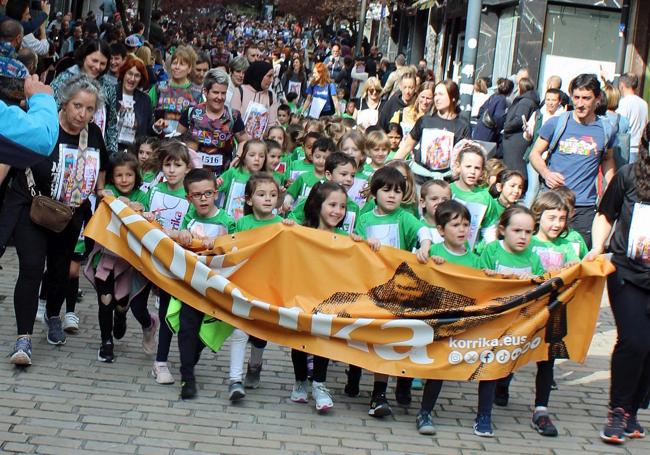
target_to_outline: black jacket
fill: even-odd
[[[398,91],[392,96],[381,106],[379,115],[378,124],[380,126],[386,131],[388,131],[388,126],[392,117],[394,113],[406,107],[408,105],[402,100],[401,93]]]
[[[532,113],[536,111],[539,104],[539,98],[536,91],[532,90],[516,97],[507,112],[503,129],[503,137],[501,147],[504,162],[507,168],[520,171],[526,178],[526,165],[523,157],[530,142],[524,139],[523,134],[523,123],[522,116],[529,120]]]

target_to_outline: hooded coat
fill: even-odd
[[[508,169],[517,170],[525,177],[527,176],[526,167],[524,156],[526,150],[530,144],[523,136],[523,121],[522,116],[529,120],[532,113],[536,111],[540,101],[536,91],[530,90],[516,97],[507,112],[503,129],[503,137],[501,147],[504,163]]]

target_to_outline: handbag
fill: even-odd
[[[487,128],[491,130],[495,128],[496,127],[496,123],[489,112],[489,109],[486,109],[481,117],[481,123]]]
[[[32,222],[56,233],[62,232],[68,224],[72,217],[74,212],[72,208],[61,202],[52,199],[37,192],[36,187],[31,169],[29,167],[25,172],[30,193],[33,197],[29,214]]]

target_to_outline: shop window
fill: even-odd
[[[496,41],[492,79],[495,83],[498,78],[504,77],[508,77],[511,73],[514,57],[516,36],[519,16],[515,6],[502,10],[499,17]]]

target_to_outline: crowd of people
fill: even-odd
[[[542,103],[532,77],[525,68],[510,78],[477,81],[471,120],[459,114],[459,86],[451,79],[436,81],[425,60],[412,67],[401,54],[392,63],[366,42],[355,56],[349,31],[329,33],[289,20],[259,22],[218,8],[213,14],[187,10],[172,19],[154,10],[148,41],[143,35],[144,24],[127,17],[128,35],[116,11],[82,20],[60,12],[48,23],[49,3],[42,2],[40,11],[31,10],[28,0],[7,0],[0,25],[0,77],[24,80],[24,96],[4,100],[2,136],[23,145],[30,123],[8,128],[5,115],[20,115],[12,103],[46,116],[50,97],[56,101],[57,124],[38,133],[54,132],[52,155],[26,167],[3,155],[0,175],[6,190],[0,213],[0,246],[3,250],[12,238],[20,265],[14,296],[17,338],[10,360],[14,365],[31,365],[34,321],[44,321],[48,344],[61,345],[80,329],[76,309],[82,270],[97,292],[99,333],[97,359],[108,364],[117,361],[114,343],[126,336],[129,309],[142,329],[142,350],[155,358],[151,370],[158,384],[175,383],[168,357],[176,326],[180,356],[181,398],[192,399],[198,392],[193,370],[205,345],[200,336],[204,314],[184,302],[176,309],[173,297],[139,274],[123,259],[80,235],[98,201],[107,196],[118,197],[184,247],[198,240],[209,250],[217,237],[274,223],[295,224],[346,235],[376,251],[387,246],[413,252],[413,261],[455,264],[522,279],[545,275],[610,250],[617,271],[608,278],[608,291],[619,334],[612,361],[610,410],[601,437],[612,444],[646,435],[636,413],[648,404],[650,365],[650,242],[646,227],[650,219],[650,160],[645,132],[649,106],[637,95],[638,77],[628,73],[613,81],[590,74],[576,75],[564,93],[559,76],[547,79]],[[260,387],[265,342],[236,328],[230,337],[229,397],[232,402],[245,399],[246,389]],[[328,359],[291,349],[295,380],[290,399],[305,404],[311,394],[319,413],[334,407],[332,395],[326,386]],[[413,389],[424,389],[415,427],[422,434],[436,433],[431,416],[443,383],[438,379],[396,378],[395,397],[400,406],[410,406]],[[553,382],[553,359],[537,363],[532,427],[543,436],[557,436],[548,408]],[[508,405],[510,377],[479,383],[475,434],[492,437],[491,407]],[[386,396],[389,377],[375,372],[368,414],[379,418],[393,413]],[[350,364],[344,394],[357,397],[362,370]],[[157,312],[147,308],[151,291],[156,293]],[[244,360],[249,340],[252,348],[248,362]]]

